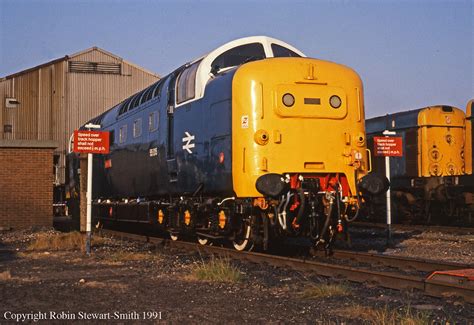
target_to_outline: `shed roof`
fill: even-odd
[[[30,73],[28,72],[34,71],[47,66],[55,64],[62,61],[67,61],[83,54],[94,51],[98,51],[104,54],[112,57],[127,64],[143,71],[160,79],[159,75],[126,60],[112,53],[100,48],[94,45],[93,47],[80,51],[70,55],[66,55],[63,57],[58,58],[24,70],[15,73],[4,77],[1,77],[0,80],[1,81],[8,79],[14,78],[23,74]]]

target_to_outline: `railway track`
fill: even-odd
[[[332,258],[351,260],[361,263],[384,266],[404,270],[415,270],[421,272],[429,273],[440,270],[450,270],[474,268],[474,264],[468,264],[436,261],[432,260],[426,260],[410,257],[393,256],[374,253],[359,252],[342,250],[334,250]],[[324,255],[320,253],[319,256]]]
[[[395,224],[391,225],[392,230],[413,231],[429,231],[446,233],[453,234],[474,234],[474,228],[470,227],[441,226],[427,225],[415,225]],[[383,223],[369,222],[358,221],[351,223],[351,227],[355,227],[367,229],[368,228],[372,228],[385,229],[387,224]]]
[[[399,290],[406,289],[414,289],[422,291],[426,295],[437,297],[457,296],[474,305],[474,287],[464,286],[457,283],[448,283],[430,279],[425,276],[406,275],[401,272],[383,271],[375,271],[370,269],[330,263],[330,259],[317,260],[311,259],[303,259],[265,254],[254,252],[243,252],[216,246],[203,246],[196,243],[181,241],[173,241],[166,239],[103,229],[102,233],[119,238],[149,242],[168,246],[189,251],[193,250],[210,254],[258,263],[266,263],[273,266],[282,267],[288,267],[296,270],[308,272],[327,277],[341,277],[354,282],[375,284],[381,287]],[[343,251],[336,250],[333,259],[350,259],[400,268],[413,268],[419,271],[430,272],[437,270],[448,270],[468,268],[473,268],[473,265],[460,264],[421,260],[413,258],[388,256],[377,254]]]

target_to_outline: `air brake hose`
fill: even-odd
[[[319,240],[321,240],[329,225],[332,212],[333,204],[335,203],[331,202],[330,203],[327,215],[326,214],[326,219],[322,229],[321,230],[319,238]]]
[[[268,249],[269,235],[269,219],[267,215],[263,212],[261,214],[263,221],[263,231],[264,235],[263,242],[263,247],[265,251]]]
[[[299,225],[304,212],[305,206],[305,201],[304,192],[303,188],[299,187],[297,191],[300,199],[300,204],[296,218],[296,224]]]
[[[356,220],[359,214],[360,210],[360,204],[361,206],[359,192],[357,188],[357,184],[356,183],[356,188],[357,206],[357,210],[355,214],[352,218],[348,218],[346,214],[345,218],[348,223],[350,223]],[[357,170],[354,171],[355,180],[357,183],[357,179],[358,175]]]

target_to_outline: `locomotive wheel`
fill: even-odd
[[[251,233],[251,225],[250,221],[244,221],[242,227],[239,232],[235,234],[235,237],[233,241],[233,245],[236,250],[241,251],[246,251],[244,250],[251,251],[253,248],[254,244],[252,240],[250,239]]]

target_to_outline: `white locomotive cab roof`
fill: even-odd
[[[207,82],[216,74],[247,62],[259,59],[277,57],[306,57],[303,53],[294,47],[284,42],[277,39],[265,36],[253,36],[239,39],[229,42],[223,45],[209,53],[189,63],[187,68],[183,70],[177,78],[176,91],[176,107],[183,105],[203,97]],[[186,89],[186,87],[191,87],[194,83],[194,89]],[[194,81],[189,78],[196,78]]]

